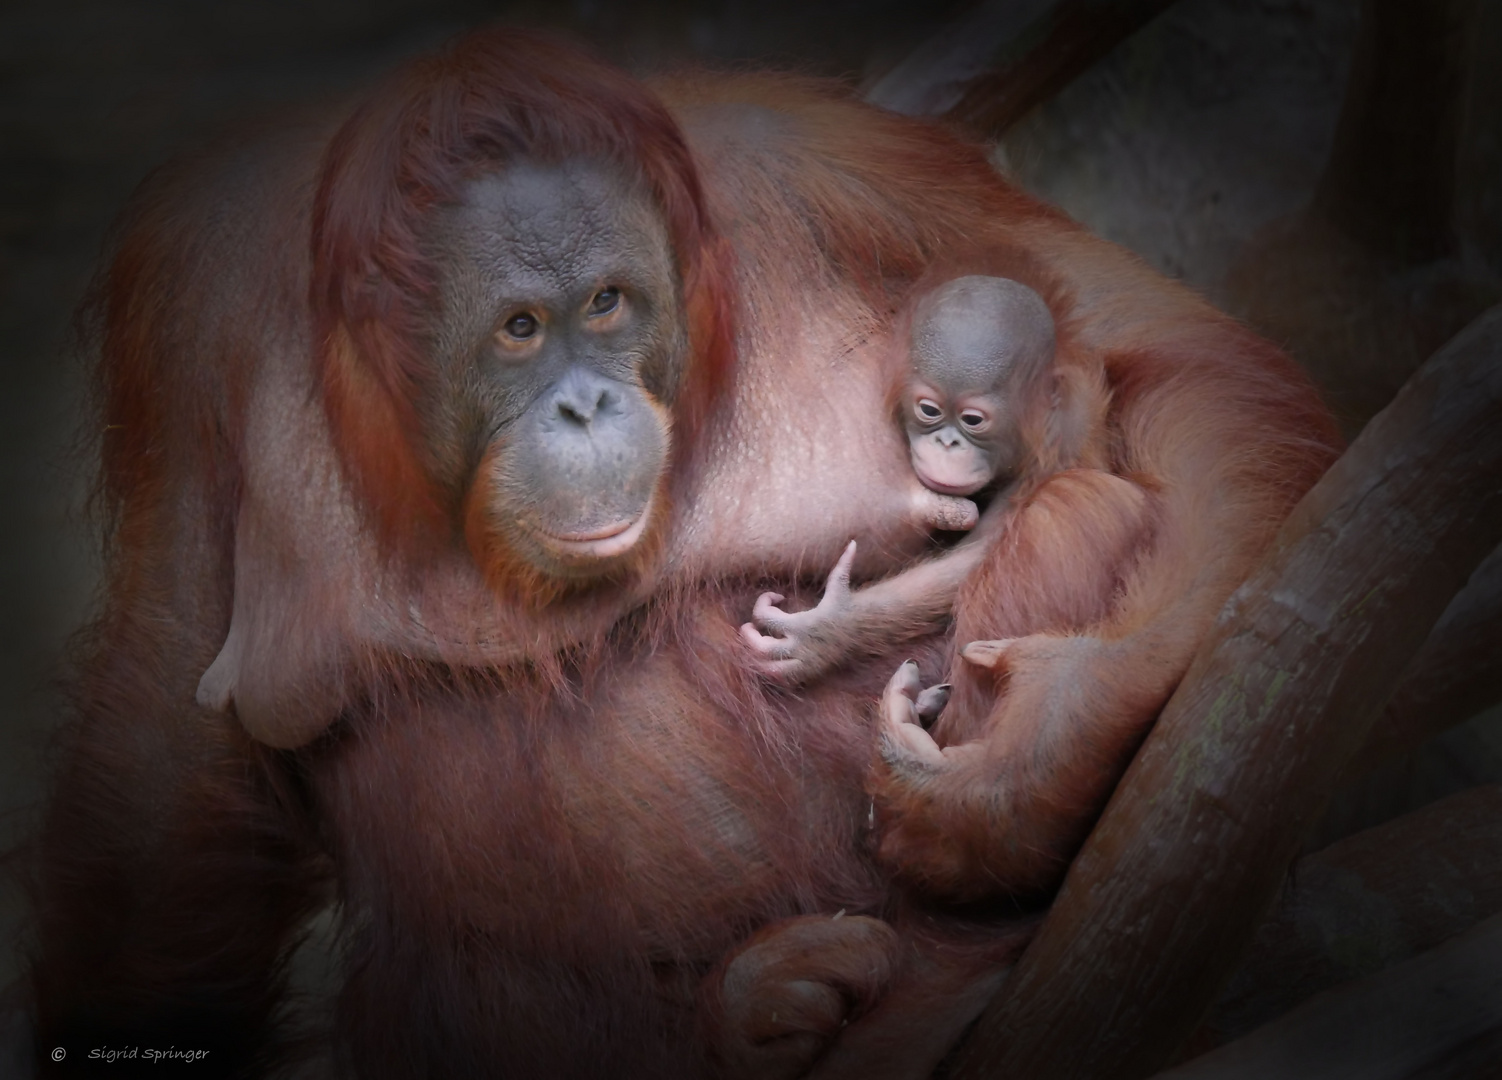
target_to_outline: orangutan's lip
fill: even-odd
[[[639,518],[625,519],[616,523],[593,531],[565,534],[550,534],[554,540],[569,543],[585,543],[608,539],[624,532],[639,520]]]
[[[555,553],[583,560],[603,560],[623,555],[632,549],[644,534],[651,517],[653,500],[649,499],[648,503],[636,517],[593,530],[566,534],[543,533],[546,543]]]

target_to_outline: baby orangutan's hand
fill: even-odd
[[[753,652],[755,669],[764,677],[790,685],[808,682],[838,665],[848,653],[854,606],[850,585],[850,574],[857,544],[852,539],[828,576],[823,596],[816,608],[790,614],[776,606],[785,600],[782,595],[770,592],[760,595],[753,608],[752,621],[742,625],[741,635]]]

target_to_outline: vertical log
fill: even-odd
[[[1316,194],[1314,210],[1371,251],[1410,266],[1452,254],[1456,171],[1468,50],[1466,29],[1475,23],[1476,0],[1364,0],[1361,27],[1347,92],[1330,157]]]

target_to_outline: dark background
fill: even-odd
[[[71,451],[85,422],[83,361],[70,348],[70,322],[111,222],[132,189],[153,166],[245,117],[348,89],[463,28],[498,17],[567,28],[631,69],[645,72],[686,62],[794,67],[869,85],[965,3],[837,2],[608,3],[592,0],[497,5],[468,0],[262,0],[219,4],[194,0],[11,0],[0,11],[0,537],[0,847],[24,834],[44,785],[47,734],[58,711],[54,686],[67,636],[86,616],[98,569],[83,507],[89,464]],[[996,163],[1032,190],[1283,342],[1321,381],[1350,432],[1386,400],[1419,360],[1502,292],[1502,4],[1482,0],[1464,42],[1449,244],[1431,258],[1383,261],[1334,238],[1307,214],[1329,158],[1357,40],[1359,0],[1182,0],[1007,133],[996,150]],[[1495,711],[1433,742],[1345,799],[1325,828],[1329,836],[1470,784],[1502,778],[1502,728]],[[14,890],[4,893],[0,930],[16,925]],[[0,960],[0,988],[16,974],[7,948]],[[1353,182],[1380,185],[1383,169],[1366,170]]]

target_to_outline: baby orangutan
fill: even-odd
[[[953,621],[955,643],[962,647],[944,683],[924,689],[916,663],[902,664],[881,700],[881,752],[868,781],[879,837],[877,856],[903,881],[931,897],[965,901],[1005,892],[1030,895],[1053,888],[1111,785],[1117,743],[1104,729],[1137,731],[1162,702],[1153,680],[1142,695],[1098,716],[1073,699],[1074,680],[1036,679],[1036,672],[1094,664],[1111,633],[1112,612],[1153,539],[1155,507],[1143,487],[1112,472],[1109,397],[1102,359],[1059,346],[1050,308],[1036,291],[1010,279],[969,275],[919,297],[913,309],[910,360],[899,400],[913,468],[925,486],[944,495],[992,495],[975,531],[942,555],[858,590],[850,587],[853,541],[833,568],[818,606],[795,614],[779,610],[780,594],[762,594],[742,632],[763,675],[787,683],[806,683],[854,656],[933,633]],[[1034,821],[1036,828],[1019,833],[1018,820]],[[1073,731],[1083,714],[1093,730]]]
[[[865,588],[851,590],[849,573],[857,545],[852,540],[830,574],[819,605],[794,614],[779,609],[783,595],[763,593],[742,631],[762,675],[788,683],[806,683],[853,656],[933,632],[951,619],[962,583],[983,565],[991,547],[1013,549],[1020,543],[1043,547],[1046,560],[1064,565],[1074,579],[1060,600],[1028,614],[1025,632],[1075,629],[1104,616],[1127,559],[1135,552],[1144,534],[1146,497],[1136,485],[1094,466],[1105,464],[1104,417],[1107,391],[1079,372],[1064,372],[1056,363],[1055,322],[1047,304],[1035,290],[1008,278],[968,275],[948,282],[916,300],[911,317],[911,361],[899,402],[913,469],[926,488],[950,496],[995,494],[976,532],[942,555]],[[919,715],[930,720],[947,701],[948,684],[924,692]]]

